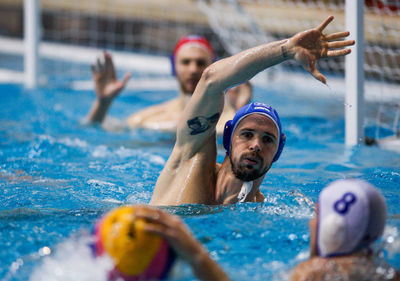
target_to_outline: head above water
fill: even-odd
[[[115,268],[109,273],[109,280],[123,280],[127,281],[136,280],[159,280],[164,278],[168,273],[175,259],[175,254],[163,238],[155,234],[149,233],[145,231],[146,220],[140,219],[135,219],[135,212],[142,206],[124,206],[114,209],[107,214],[96,224],[95,231],[96,242],[95,245],[95,252],[97,256],[107,253],[111,257],[115,264]]]
[[[318,203],[316,242],[317,252],[319,256],[326,257],[345,255],[351,254],[367,247],[382,235],[386,220],[386,201],[377,188],[365,181],[357,179],[336,180],[321,191],[319,196]]]
[[[278,148],[273,159],[273,163],[278,160],[285,144],[285,136],[282,130],[281,122],[278,114],[276,110],[270,106],[262,103],[255,102],[246,105],[239,109],[232,120],[227,121],[225,125],[223,136],[223,144],[227,154],[229,156],[231,152],[232,146],[231,148],[232,138],[235,130],[241,121],[246,117],[252,114],[260,114],[272,120],[277,129],[278,133]]]
[[[214,53],[210,44],[203,36],[191,35],[182,38],[178,41],[174,49],[173,55],[171,57],[172,72],[178,80],[181,92],[187,95],[191,95],[194,91],[198,83],[205,68],[213,62],[214,58]]]
[[[191,46],[195,46],[203,49],[208,52],[209,56],[210,56],[211,60],[214,60],[214,52],[212,47],[208,40],[205,37],[197,35],[189,35],[181,38],[176,44],[171,57],[172,68],[172,72],[175,76],[175,58],[176,58],[179,51],[184,47]]]

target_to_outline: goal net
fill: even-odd
[[[83,87],[91,85],[90,64],[102,50],[108,50],[115,56],[115,63],[119,71],[130,71],[134,73],[134,78],[147,79],[155,76],[171,80],[169,58],[176,42],[181,36],[192,34],[204,35],[210,40],[219,58],[229,55],[261,43],[288,37],[302,30],[314,27],[330,15],[334,15],[335,19],[327,28],[327,32],[335,32],[345,29],[344,0],[160,0],[40,0],[41,19],[40,72],[42,85],[62,86],[69,87],[79,85]],[[366,93],[367,100],[379,101],[380,106],[389,105],[395,108],[400,102],[398,91],[400,77],[400,0],[364,0],[365,57]],[[4,77],[17,77],[23,70],[22,55],[23,17],[23,0],[0,0],[0,71],[7,70],[12,72],[11,76],[0,75]],[[343,93],[344,58],[319,60],[318,67],[324,74],[333,76],[330,80],[339,91]],[[392,129],[393,114],[389,117],[384,115],[386,111],[376,107],[379,122]],[[294,63],[288,62],[280,66],[278,72],[282,70],[295,73],[300,67]],[[274,68],[273,74],[267,75],[269,88],[280,82],[276,77]]]
[[[210,26],[217,35],[228,52],[233,53],[267,41],[282,39],[296,33],[316,26],[330,15],[334,15],[335,19],[327,28],[328,33],[345,30],[345,0],[260,0],[256,1],[248,0],[198,0],[198,5],[201,11],[207,16]],[[377,130],[373,133],[375,138],[380,138],[380,130],[387,130],[386,134],[394,133],[399,135],[400,97],[399,93],[400,69],[400,0],[389,1],[367,0],[364,3],[364,37],[365,57],[364,68],[366,81],[365,86],[365,96],[367,101],[372,102],[373,106],[367,107],[365,123],[375,126]],[[338,82],[333,86],[340,94],[344,96],[344,83],[343,76],[345,68],[344,58],[320,60],[318,66],[324,74],[332,74],[330,81]],[[289,62],[284,64],[285,71],[283,82],[287,78],[287,70],[298,70],[298,65]],[[314,90],[319,93],[328,90],[320,87]],[[275,81],[268,81],[267,85],[271,85]],[[308,84],[303,92],[309,91]]]

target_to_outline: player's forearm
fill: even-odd
[[[102,100],[96,99],[90,111],[88,116],[88,120],[89,122],[98,123],[102,123],[108,111],[109,107],[111,104],[111,100]]]
[[[231,86],[246,80],[248,80],[260,72],[272,66],[280,63],[288,59],[293,58],[294,55],[289,46],[289,39],[279,41],[265,44],[241,52],[225,59],[218,61],[210,66],[208,73],[210,81],[215,82],[217,89],[222,91]]]
[[[211,259],[207,251],[205,250],[204,250],[201,255],[197,255],[197,258],[193,261],[191,263],[193,271],[196,276],[199,280],[214,281],[226,281],[230,280],[228,276],[223,270],[215,261]]]

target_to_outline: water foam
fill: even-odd
[[[111,259],[105,255],[99,258],[95,258],[89,245],[92,239],[89,235],[85,235],[78,238],[70,238],[64,242],[56,246],[53,254],[44,257],[42,263],[38,266],[35,269],[29,280],[32,281],[51,281],[55,280],[62,281],[68,281],[72,280],[77,281],[93,281],[91,280],[103,281],[107,281],[107,273],[112,269],[113,265]]]

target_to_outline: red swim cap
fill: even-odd
[[[204,37],[197,35],[191,35],[183,37],[177,42],[177,43],[175,47],[173,53],[174,58],[178,52],[180,48],[187,44],[196,44],[206,49],[210,55],[212,60],[214,59],[214,53],[211,45],[208,40]]]

